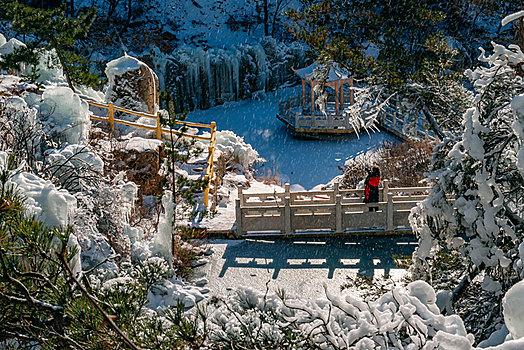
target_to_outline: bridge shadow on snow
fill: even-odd
[[[332,279],[335,269],[358,269],[358,273],[369,277],[373,277],[375,269],[383,269],[385,277],[389,276],[390,269],[397,268],[394,260],[395,256],[403,257],[411,255],[416,247],[416,238],[412,236],[372,237],[324,238],[302,238],[269,240],[265,239],[248,239],[240,243],[228,244],[222,258],[226,260],[218,277],[223,277],[228,268],[253,268],[270,269],[274,270],[272,278],[276,279],[280,271],[284,269],[328,269],[328,278]]]

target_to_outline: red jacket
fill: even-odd
[[[376,202],[380,201],[379,200],[379,193],[378,188],[380,181],[380,176],[376,176],[372,177],[368,177],[365,182],[365,203]]]

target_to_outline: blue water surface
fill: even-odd
[[[341,174],[341,169],[344,165],[345,161],[374,148],[378,147],[385,142],[398,142],[397,138],[385,132],[376,132],[368,135],[364,132],[359,138],[355,135],[326,137],[311,139],[295,137],[276,116],[278,109],[278,102],[292,95],[300,92],[295,88],[288,88],[265,94],[261,99],[232,102],[206,110],[199,110],[192,112],[187,120],[208,123],[212,121],[217,121],[218,130],[232,130],[238,135],[243,137],[246,142],[252,145],[267,162],[259,165],[256,170],[258,176],[278,175],[282,183],[298,184],[309,190],[319,184],[327,183],[336,176]]]

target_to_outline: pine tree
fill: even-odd
[[[89,60],[82,54],[79,43],[86,38],[95,17],[95,9],[87,9],[80,12],[76,18],[68,17],[64,7],[54,8],[37,8],[26,5],[16,0],[0,0],[0,19],[9,21],[15,31],[21,35],[25,35],[31,39],[26,42],[27,48],[18,50],[0,62],[2,68],[16,68],[21,61],[35,66],[39,53],[43,50],[54,51],[58,59],[57,63],[62,67],[69,86],[74,90],[74,84],[97,85],[98,77],[90,72]],[[34,78],[39,72],[35,72]]]

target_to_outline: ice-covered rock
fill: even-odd
[[[88,104],[84,101],[68,87],[47,87],[42,94],[42,100],[39,106],[39,110],[41,118],[48,128],[50,133],[59,135],[65,141],[71,144],[82,144],[87,143],[90,125],[90,114]]]
[[[41,178],[34,174],[26,172],[18,172],[9,179],[8,183],[15,185],[17,189],[26,199],[25,204],[28,214],[33,215],[45,223],[50,226],[56,226],[65,227],[69,224],[71,215],[74,213],[77,203],[76,198],[70,194],[65,190],[59,190],[49,181]]]
[[[32,69],[36,69],[38,76],[35,82],[42,83],[65,83],[65,78],[64,73],[57,54],[54,49],[49,51],[47,50],[41,50],[38,54],[38,62],[36,67],[28,67],[27,70]]]
[[[506,326],[514,340],[516,339],[524,337],[524,281],[520,281],[510,288],[505,295],[502,302],[504,318]]]
[[[26,46],[24,43],[15,38],[11,38],[11,39],[2,45],[0,47],[0,60],[2,56],[6,56],[13,53],[14,51],[18,49],[25,48]],[[2,36],[4,39],[5,41],[5,37]]]
[[[168,261],[169,265],[172,266],[173,260],[172,246],[173,228],[173,217],[174,207],[172,191],[166,190],[162,198],[162,207],[164,208],[164,212],[160,216],[157,231],[153,239],[152,248],[153,254],[162,257]]]

